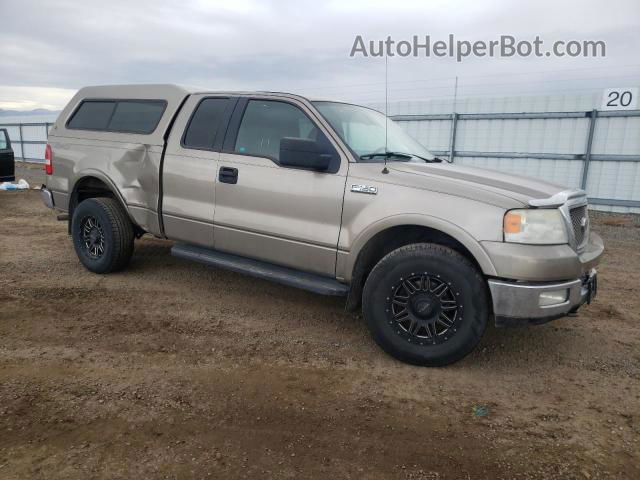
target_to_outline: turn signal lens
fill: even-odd
[[[508,212],[504,218],[504,233],[511,234],[520,233],[522,230],[523,220],[522,216],[518,213],[514,212]]]
[[[538,245],[563,244],[568,242],[568,237],[566,227],[560,210],[556,209],[519,209],[509,211],[505,214],[503,226],[504,234],[504,240],[507,242]]]

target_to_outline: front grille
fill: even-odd
[[[586,239],[588,234],[589,223],[587,207],[585,206],[581,206],[570,209],[570,216],[573,230],[576,243],[576,247],[582,245]]]

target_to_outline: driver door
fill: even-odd
[[[280,140],[285,137],[303,138],[317,140],[326,134],[314,118],[314,113],[303,104],[292,99],[261,98],[256,97],[239,102],[238,111],[234,113],[237,123],[235,129],[230,126],[220,158],[216,189],[216,205],[214,217],[214,244],[218,250],[332,277],[335,273],[336,257],[348,163],[348,159],[341,154],[339,163],[333,171],[322,172],[281,166],[279,162]]]

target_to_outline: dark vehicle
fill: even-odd
[[[15,181],[15,174],[14,153],[12,149],[9,137],[6,129],[0,129],[0,182]]]

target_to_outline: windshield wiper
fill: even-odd
[[[394,157],[405,158],[409,159],[415,157],[420,159],[428,163],[435,162],[440,162],[443,160],[435,156],[434,159],[428,159],[424,157],[414,154],[410,153],[398,152],[380,152],[378,153],[374,153],[362,155],[359,157],[362,159],[372,159],[376,157],[383,157],[387,158]]]
[[[393,157],[397,157],[410,159],[413,155],[397,152],[392,152],[388,151],[390,152],[384,152],[365,154],[360,156],[361,159],[372,159],[378,157],[383,157],[388,158]]]
[[[424,157],[415,154],[411,154],[411,155],[424,161],[428,163],[438,163],[442,162],[442,159],[438,157],[434,157],[433,159],[428,159]]]

